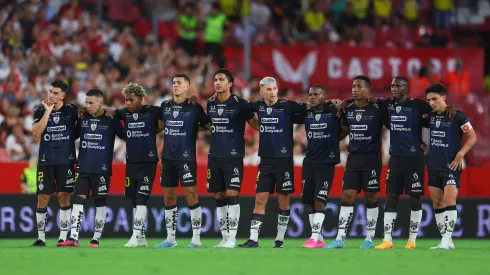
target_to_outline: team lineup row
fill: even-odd
[[[370,79],[364,76],[357,76],[352,83],[352,98],[343,101],[326,99],[327,89],[318,84],[309,88],[309,104],[279,99],[277,81],[269,76],[260,81],[261,100],[249,102],[233,94],[233,75],[226,68],[214,72],[215,95],[209,99],[206,113],[200,105],[187,98],[190,81],[187,75],[178,72],[173,79],[173,99],[164,101],[160,107],[144,105],[145,89],[137,84],[129,83],[123,91],[127,107],[115,111],[103,109],[103,92],[95,88],[87,92],[86,107],[82,108],[63,102],[68,87],[61,81],[52,82],[48,97],[34,113],[33,136],[41,138],[37,185],[38,203],[36,211],[38,239],[32,246],[46,246],[45,231],[48,203],[52,193],[57,193],[60,206],[60,236],[57,246],[79,246],[78,238],[86,199],[91,195],[96,204],[95,231],[89,246],[98,248],[106,217],[106,201],[109,188],[115,135],[125,140],[127,155],[125,195],[133,204],[133,234],[125,247],[148,246],[143,228],[147,217],[147,203],[155,176],[158,159],[155,135],[164,130],[164,142],[160,182],[163,189],[167,239],[154,247],[176,247],[177,205],[177,187],[180,182],[190,209],[193,237],[188,247],[199,247],[202,215],[197,193],[195,150],[198,131],[211,131],[211,138],[206,183],[208,191],[215,194],[219,223],[223,238],[215,247],[232,248],[236,246],[236,237],[240,215],[239,192],[243,176],[244,132],[246,122],[259,132],[259,170],[257,175],[255,204],[250,229],[250,239],[238,247],[249,248],[259,247],[258,238],[269,195],[277,192],[279,209],[274,247],[282,248],[290,214],[289,195],[294,192],[293,145],[293,124],[304,124],[308,142],[302,170],[302,200],[310,209],[309,217],[312,234],[302,247],[311,248],[344,248],[348,228],[352,218],[356,195],[363,191],[366,202],[367,234],[361,248],[393,249],[391,233],[396,223],[398,197],[404,192],[410,195],[410,235],[406,248],[414,248],[422,215],[421,198],[424,192],[425,155],[426,145],[422,140],[422,127],[430,128],[427,162],[429,190],[442,240],[435,248],[447,249],[454,248],[451,236],[457,219],[456,204],[462,159],[476,141],[476,135],[465,114],[446,102],[446,88],[440,84],[431,85],[426,89],[427,100],[408,97],[408,80],[404,77],[394,77],[391,86],[392,98],[370,98]],[[343,191],[336,239],[326,245],[322,237],[321,230],[325,217],[325,206],[334,177],[335,165],[340,162],[339,142],[349,135],[349,153],[342,183]],[[387,200],[384,216],[384,235],[382,243],[375,247],[373,243],[379,210],[377,195],[380,189],[381,159],[381,132],[384,125],[390,132],[390,160],[386,186]],[[80,138],[78,158],[75,152],[75,141]],[[70,205],[70,192],[75,195]]]

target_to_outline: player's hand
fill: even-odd
[[[447,108],[447,110],[446,111],[450,119],[453,119],[455,117],[457,110],[455,105],[454,104],[450,104]]]
[[[426,142],[422,141],[421,146],[422,151],[425,153],[426,152],[428,147]]]
[[[190,104],[196,103],[198,102],[198,98],[194,95],[191,96],[187,98],[188,103],[192,103]]]
[[[52,102],[50,101],[52,100],[46,99],[41,102],[44,108],[46,113],[51,114],[52,110],[53,112],[54,104],[49,102]]]
[[[106,109],[104,109],[105,113],[106,116],[110,116],[111,117],[115,115],[115,110],[110,108]]]
[[[88,112],[87,108],[85,107],[80,107],[78,110],[78,116],[81,120],[84,116],[84,114]]]
[[[332,99],[330,102],[335,105],[335,106],[337,109],[342,102],[342,100],[338,99]]]
[[[458,153],[452,162],[449,166],[450,169],[454,171],[461,169],[462,167],[463,154]]]
[[[368,102],[371,103],[376,103],[377,102],[377,98],[372,96],[370,97],[368,97]]]
[[[214,101],[216,99],[217,95],[217,93],[213,94],[209,99],[209,101]]]
[[[337,107],[337,117],[343,117],[341,116],[345,113],[345,109],[349,103],[347,100],[343,100]]]

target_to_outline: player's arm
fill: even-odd
[[[464,113],[458,112],[455,118],[464,134],[465,138],[463,145],[452,162],[449,166],[449,168],[455,171],[461,168],[461,164],[464,156],[468,153],[477,141],[477,137],[475,132],[471,124]]]
[[[347,118],[345,114],[345,112],[342,116],[340,124],[341,125],[340,134],[340,141],[344,139],[349,133],[350,132],[350,128],[348,124]]]
[[[243,104],[242,110],[245,115],[246,120],[249,125],[254,129],[258,131],[259,131],[259,126],[260,128],[258,117],[254,111],[253,110],[251,104],[247,101],[245,101],[245,104]]]
[[[34,114],[34,120],[32,129],[32,133],[35,138],[40,138],[46,127],[51,113],[53,111],[54,105],[50,104],[46,104],[48,103],[44,101],[42,103],[43,107],[41,107],[41,106],[37,108]]]
[[[211,122],[209,118],[200,104],[196,104],[196,106],[198,106],[197,116],[197,120],[199,124],[200,127],[202,127],[207,130],[211,130],[212,123]]]
[[[430,114],[429,116],[422,118],[422,126],[425,128],[430,128]]]
[[[112,120],[114,125],[115,133],[121,140],[125,140],[126,139],[126,135],[123,126],[121,124],[120,120],[116,119],[118,118],[113,118]]]

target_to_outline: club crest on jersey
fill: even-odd
[[[362,115],[363,114],[360,113],[356,114],[356,120],[359,122],[361,120],[362,116]]]
[[[321,114],[316,114],[315,117],[316,121],[319,121],[321,117]]]
[[[272,113],[272,108],[268,107],[266,110],[268,116],[269,115]]]
[[[60,117],[54,117],[53,120],[57,125],[60,119]]]
[[[175,118],[179,115],[179,111],[177,110],[175,111],[173,111],[173,117]]]
[[[136,120],[134,121],[138,120],[138,113],[133,113],[132,115],[134,120]]]
[[[397,114],[398,113],[401,111],[402,107],[400,106],[396,106],[395,111],[396,109]]]
[[[96,130],[97,126],[97,125],[98,124],[95,123],[91,124],[91,130],[94,131]]]
[[[439,128],[440,126],[441,121],[436,121],[436,127]]]
[[[220,108],[219,110],[218,108],[218,115],[221,116],[224,110],[225,109]]]

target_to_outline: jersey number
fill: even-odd
[[[37,177],[38,182],[43,182],[44,175],[43,172],[38,172],[38,179]]]
[[[211,179],[211,170],[209,169],[207,169],[207,179]]]
[[[387,170],[386,180],[390,179],[389,178],[390,169]]]
[[[260,176],[260,171],[258,171],[256,180],[258,181]]]
[[[130,185],[130,179],[131,178],[127,177],[126,176],[125,187],[129,187]]]
[[[78,179],[79,173],[75,173],[75,183]]]

